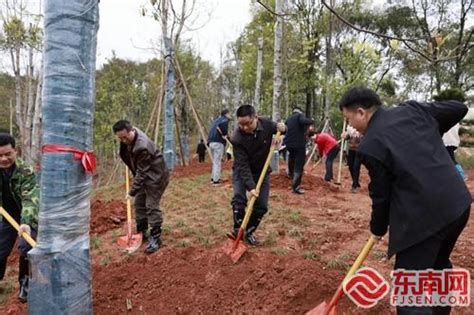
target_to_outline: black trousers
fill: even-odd
[[[293,190],[297,189],[300,185],[302,180],[304,164],[305,164],[305,148],[288,148],[289,155],[288,164],[289,175],[292,176],[293,181],[292,186]]]
[[[361,162],[359,158],[358,153],[356,150],[350,150],[349,148],[347,157],[348,167],[351,175],[352,181],[352,188],[359,188],[360,186],[359,180],[360,174]]]
[[[16,240],[18,236],[18,233],[5,219],[0,222],[0,280],[3,280],[6,271],[7,263],[8,258],[15,244]],[[23,238],[20,238],[18,249],[20,253],[19,264],[19,272],[18,279],[21,284],[21,280],[29,275],[29,267],[27,258],[27,254],[31,247]],[[33,239],[36,239],[37,230],[31,229],[31,235]],[[18,218],[14,218],[17,220]]]
[[[200,164],[201,163],[205,161],[205,153],[201,154],[198,154]]]
[[[329,151],[326,157],[326,168],[325,181],[331,181],[333,178],[333,164],[334,160],[339,152],[340,148],[339,149],[339,145],[337,145]]]
[[[265,214],[268,210],[268,206],[269,190],[270,186],[269,181],[270,173],[267,173],[262,184],[259,194],[259,196],[255,202],[253,211],[246,229],[246,234],[252,234],[256,230]],[[246,189],[244,184],[235,170],[233,173],[233,186],[234,194],[231,203],[233,211],[234,229],[239,229],[245,215],[245,209],[247,205],[247,200]],[[254,176],[255,183],[257,183],[259,175]]]
[[[453,266],[450,261],[450,256],[453,249],[458,238],[465,227],[468,221],[470,213],[470,205],[469,208],[455,221],[447,226],[431,237],[396,254],[395,269],[418,270],[432,269],[437,270],[449,269]],[[401,315],[430,314],[449,314],[451,307],[397,307],[397,314]]]

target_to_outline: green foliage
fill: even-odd
[[[463,91],[457,88],[450,88],[452,89],[447,89],[442,91],[437,95],[433,96],[434,100],[439,101],[452,100],[456,100],[462,102],[466,101],[466,99],[465,95]]]

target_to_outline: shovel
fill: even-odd
[[[3,207],[0,207],[0,215],[6,219],[18,232],[20,227],[19,225],[9,214]],[[35,241],[28,233],[24,232],[23,232],[21,236],[31,247],[35,247],[36,246],[36,242]]]
[[[118,245],[123,248],[126,252],[131,253],[135,252],[141,246],[142,242],[142,233],[132,234],[132,221],[131,204],[131,200],[127,198],[127,235],[120,237],[117,241]],[[126,191],[129,192],[129,172],[126,166]]]
[[[336,292],[328,304],[325,300],[315,308],[306,313],[306,315],[336,315],[336,305],[344,293],[343,290],[344,283],[351,278],[360,267],[368,255],[370,251],[375,243],[375,239],[374,236],[371,236],[365,245],[354,263],[342,282],[339,286]]]
[[[243,221],[239,229],[237,237],[234,238],[229,236],[229,238],[226,242],[222,248],[225,254],[229,255],[235,264],[240,258],[248,249],[241,241],[252,213],[254,204],[257,198],[253,194],[248,203]],[[262,171],[257,184],[256,189],[259,192],[271,161],[273,155],[274,149],[280,138],[281,133],[278,131],[272,144]]]
[[[341,145],[339,154],[339,158],[338,173],[336,185],[341,185],[342,166],[343,156],[344,147],[345,143],[345,139],[341,139]],[[346,132],[346,126],[347,122],[346,119],[344,119],[343,124],[343,132]]]

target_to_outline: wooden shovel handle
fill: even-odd
[[[20,228],[19,224],[10,216],[10,214],[2,207],[0,207],[0,213],[18,232]],[[23,232],[21,236],[21,237],[25,239],[31,247],[35,247],[36,246],[36,242],[35,241],[30,235],[25,232]]]

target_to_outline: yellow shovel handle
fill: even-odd
[[[132,216],[131,209],[132,209],[131,204],[131,200],[129,199],[126,200],[127,206],[127,222],[130,224],[132,220]],[[129,186],[130,188],[129,170],[127,166],[125,168],[126,174],[125,179],[126,177],[126,192],[128,193],[130,189]]]
[[[371,236],[365,245],[354,263],[351,268],[348,272],[343,281],[343,285],[350,277],[352,277],[355,273],[360,267],[365,260],[375,243],[375,239],[374,236]]]
[[[270,148],[270,150],[265,163],[257,184],[256,189],[259,192],[262,185],[272,158],[276,144],[279,140],[281,135],[281,131],[277,131],[275,138]],[[257,198],[253,195],[252,195],[248,204],[244,218],[244,219],[241,225],[241,229],[245,230],[250,219],[251,213],[252,213],[254,204]]]
[[[18,232],[20,228],[19,224],[9,215],[9,213],[2,207],[0,207],[0,212],[1,216],[5,218]],[[23,232],[21,236],[26,240],[31,247],[35,247],[36,246],[36,242],[35,241],[30,235],[25,232]]]

